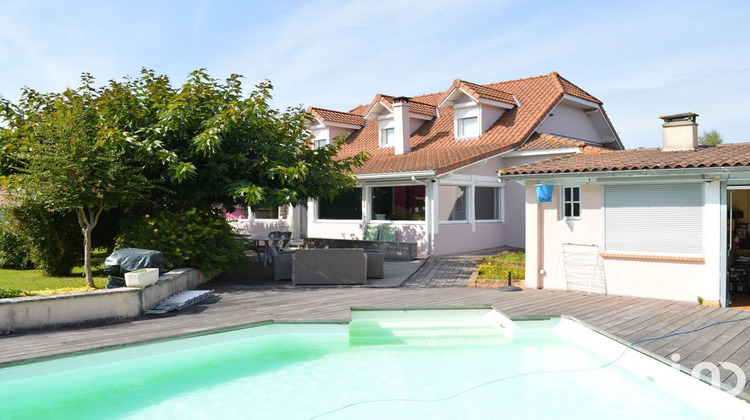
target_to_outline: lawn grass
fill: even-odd
[[[0,297],[30,296],[68,293],[95,290],[86,286],[85,279],[83,275],[83,267],[76,267],[70,276],[46,276],[40,269],[20,270],[0,269]],[[96,289],[106,287],[107,277],[103,270],[103,263],[107,251],[97,250],[92,255],[92,267]]]
[[[477,279],[499,279],[503,280],[508,278],[508,272],[511,272],[511,278],[515,280],[520,280],[525,279],[525,253],[520,251],[503,251],[497,255],[484,258],[478,267]]]

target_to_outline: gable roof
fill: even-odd
[[[489,86],[480,85],[458,79],[455,79],[451,88],[444,94],[439,103],[442,103],[456,89],[460,89],[469,94],[475,100],[485,99],[500,102],[511,105],[516,105],[516,101],[512,94],[503,91]]]
[[[322,122],[329,122],[341,124],[360,126],[360,127],[364,125],[364,119],[362,116],[355,114],[337,111],[313,107],[308,107],[307,112]]]
[[[737,143],[712,146],[700,146],[696,149],[684,151],[663,151],[659,148],[621,150],[595,154],[574,155],[525,164],[501,170],[502,176],[511,175],[566,174],[606,171],[619,171],[653,169],[707,168],[718,167],[733,167],[750,166],[750,143]]]
[[[432,117],[438,116],[435,105],[418,101],[408,97],[400,97],[403,99],[407,100],[410,106],[409,112]],[[367,108],[365,115],[366,116],[373,107],[378,103],[385,105],[388,109],[393,110],[393,102],[396,97],[387,95],[377,94],[372,102]]]
[[[350,157],[364,150],[371,156],[363,166],[355,169],[355,174],[384,174],[404,172],[433,171],[437,174],[448,172],[478,161],[515,149],[529,140],[543,120],[566,94],[600,104],[599,100],[560,76],[555,72],[546,75],[483,85],[458,80],[454,83],[468,88],[467,92],[492,100],[512,100],[513,108],[505,111],[478,139],[456,141],[454,137],[454,113],[452,108],[435,109],[454,88],[450,87],[448,91],[416,96],[409,98],[411,112],[434,116],[419,127],[410,137],[410,152],[395,156],[393,148],[379,148],[379,125],[374,121],[365,123],[364,127],[351,133],[339,153],[339,157]],[[394,97],[386,95],[377,95],[371,104],[358,106],[347,113],[364,117],[378,101],[389,107]],[[431,108],[432,114],[423,114],[423,107]]]

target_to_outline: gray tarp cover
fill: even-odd
[[[164,257],[161,251],[150,250],[131,248],[126,248],[115,251],[105,259],[104,269],[109,275],[107,288],[125,287],[124,276],[125,273],[144,268],[159,268],[160,275],[164,267]]]

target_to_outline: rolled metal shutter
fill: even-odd
[[[629,185],[604,185],[605,252],[612,253],[620,252],[627,253],[648,253],[678,255],[703,255],[703,189],[701,183],[687,184]]]

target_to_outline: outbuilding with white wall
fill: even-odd
[[[664,147],[577,155],[526,164],[502,170],[499,177],[502,182],[520,182],[526,187],[526,287],[555,289],[574,289],[605,293],[727,305],[749,291],[750,252],[732,244],[741,224],[733,214],[733,192],[750,187],[750,143],[698,146],[696,114],[688,113],[661,117],[664,121]],[[536,193],[541,189],[553,191],[547,201]]]

